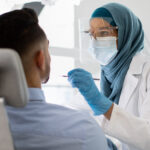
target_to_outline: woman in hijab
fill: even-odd
[[[100,84],[101,90],[99,91],[94,82],[90,73],[85,70],[79,68],[72,70],[68,73],[68,79],[72,85],[72,87],[78,88],[80,92],[91,108],[96,116],[96,117],[100,117],[100,115],[104,115],[103,121],[101,125],[105,132],[105,133],[118,139],[122,142],[122,150],[146,150],[150,149],[150,80],[150,58],[144,54],[144,34],[140,20],[127,8],[121,4],[113,3],[108,4],[96,9],[93,13],[90,20],[90,28],[89,32],[91,37],[90,50],[91,54],[97,59],[100,64],[101,68],[101,77]]]

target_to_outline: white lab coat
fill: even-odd
[[[94,117],[98,122],[103,129],[106,134],[116,138],[117,139],[118,139],[122,142],[121,147],[123,148],[120,148],[120,143],[116,142],[116,139],[114,143],[119,145],[119,150],[150,150],[150,55],[145,55],[147,51],[146,50],[142,50],[142,52],[138,53],[133,59],[130,65],[129,69],[125,78],[119,102],[119,106],[115,104],[110,120],[108,120],[104,117],[102,116],[98,116]],[[70,107],[82,110],[89,112],[93,114],[90,107],[88,105],[80,94],[79,92],[74,95],[74,96],[70,102],[70,105],[67,100],[67,102],[69,106]]]
[[[123,87],[120,98],[119,105],[115,105],[110,120],[107,120],[105,117],[102,122],[102,127],[106,134],[107,134],[118,139],[124,143],[122,147],[123,150],[150,150],[150,57],[143,54],[143,52],[141,52],[135,56],[134,57],[131,63],[128,71],[124,81]]]

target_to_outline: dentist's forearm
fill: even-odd
[[[110,120],[113,109],[114,104],[112,104],[112,106],[110,108],[104,115],[108,120]]]

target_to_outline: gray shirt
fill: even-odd
[[[94,119],[88,114],[71,109],[58,105],[46,103],[44,95],[42,90],[37,88],[29,88],[30,100],[26,107],[22,108],[15,108],[7,106],[7,111],[15,147],[16,147],[16,150],[108,150],[106,139],[101,129]]]

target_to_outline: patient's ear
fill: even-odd
[[[45,59],[43,50],[39,50],[41,51],[37,51],[35,57],[35,61],[36,65],[39,70],[44,71],[45,69]]]

